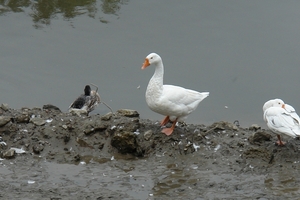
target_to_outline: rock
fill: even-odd
[[[137,143],[137,139],[136,141],[137,136],[133,133],[125,131],[121,132],[118,132],[114,134],[111,140],[111,145],[116,148],[117,148],[119,152],[123,154],[130,153],[138,156],[142,156],[143,153],[142,152],[140,149],[139,145]]]
[[[152,130],[149,130],[145,132],[144,135],[144,139],[148,141],[151,137],[153,133]]]
[[[223,121],[219,121],[221,122],[216,122],[214,123],[210,126],[208,127],[211,129],[218,129],[223,130],[227,129],[234,130],[236,131],[240,129],[235,125],[231,123]]]
[[[256,131],[261,129],[261,127],[257,124],[252,124],[249,128],[249,130]]]
[[[38,107],[34,107],[30,110],[35,112],[38,111],[42,111],[42,109]]]
[[[7,111],[9,110],[9,108],[8,104],[1,104],[1,106],[0,106],[2,110]]]
[[[24,113],[22,114],[15,117],[17,118],[15,118],[17,123],[28,123],[30,121],[30,117],[29,117],[28,113]]]
[[[39,144],[35,144],[35,146],[34,144],[32,148],[34,153],[39,154],[42,150],[43,152],[44,147],[43,146]]]
[[[95,129],[94,128],[90,126],[86,126],[84,130],[84,132],[86,135],[90,135],[95,132]]]
[[[43,137],[45,139],[50,139],[53,135],[54,130],[50,129],[46,128],[48,129],[46,129],[40,133]]]
[[[80,146],[81,147],[90,147],[88,148],[94,149],[94,147],[93,146],[89,144],[85,141],[82,139],[77,137],[76,141]]]
[[[5,125],[11,121],[11,117],[7,116],[0,116],[0,127],[4,126]]]
[[[15,150],[14,149],[11,149],[7,150],[7,151],[3,153],[3,157],[9,159],[13,158],[15,155]]]
[[[110,120],[113,115],[114,114],[110,112],[105,115],[101,117],[101,120],[106,121]]]
[[[41,118],[32,118],[31,117],[30,122],[36,125],[41,126],[45,124],[46,122],[47,121]]]
[[[139,117],[139,113],[137,111],[128,109],[121,109],[116,112],[118,115],[129,117]]]
[[[248,138],[249,142],[252,144],[258,144],[262,143],[266,141],[270,141],[272,137],[272,135],[266,132],[260,131],[259,132],[255,132],[253,135]]]
[[[107,129],[109,125],[110,124],[100,122],[100,123],[95,124],[94,130],[97,131],[103,131]]]
[[[57,107],[53,105],[49,104],[45,104],[47,105],[43,105],[43,109],[46,110],[53,110],[61,112],[61,110]]]
[[[87,122],[83,129],[83,131],[85,134],[86,135],[90,135],[96,132],[101,131],[99,132],[103,131],[107,129],[109,125],[106,123],[101,122],[103,121],[94,121],[90,122]]]
[[[84,116],[88,115],[88,114],[87,110],[72,108],[68,110],[70,111],[69,112],[73,114],[75,114],[79,116],[84,115]]]

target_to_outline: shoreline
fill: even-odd
[[[287,146],[281,147],[275,145],[276,135],[267,130],[262,129],[258,126],[244,128],[228,122],[216,122],[210,125],[180,124],[176,127],[173,134],[168,137],[161,132],[158,122],[139,118],[139,114],[136,110],[123,109],[103,115],[80,116],[68,113],[63,113],[56,107],[52,105],[45,105],[41,108],[32,108],[12,109],[2,103],[0,107],[1,114],[0,121],[0,152],[1,164],[11,170],[10,162],[14,163],[14,168],[24,168],[23,173],[27,174],[26,169],[30,171],[33,161],[40,164],[44,160],[50,163],[93,166],[99,167],[114,163],[109,167],[116,170],[130,165],[130,173],[141,173],[147,169],[143,176],[150,176],[154,186],[148,193],[152,192],[155,197],[147,196],[151,199],[158,197],[162,198],[171,197],[175,198],[180,188],[184,188],[184,192],[179,193],[184,197],[190,198],[199,196],[201,191],[215,190],[220,192],[201,194],[203,198],[221,198],[224,193],[219,189],[224,188],[236,194],[228,197],[249,197],[253,198],[274,197],[292,197],[298,194],[298,189],[293,192],[287,193],[277,188],[283,183],[277,174],[284,172],[286,177],[294,177],[286,186],[288,188],[300,181],[298,174],[300,167],[299,163],[300,159],[299,140],[284,137]],[[161,182],[175,181],[179,178],[173,179],[171,175],[167,180],[158,178],[160,173],[164,173],[168,170],[179,170],[192,176],[183,176],[184,184],[170,187],[163,193],[159,193],[155,188],[160,187]],[[227,185],[217,184],[219,180],[212,178],[203,183],[201,178],[194,180],[190,170],[191,166],[199,174],[209,170],[218,177],[222,177],[222,174],[230,174],[233,182]],[[14,188],[9,182],[15,180],[4,173],[1,186],[5,189],[0,194],[8,198],[14,198],[18,197],[8,192]],[[237,176],[245,176],[245,178],[256,177],[259,182],[241,184],[233,181]],[[75,188],[87,197],[91,194],[75,184]],[[29,183],[21,194],[29,195],[32,188]],[[112,194],[116,191],[107,189],[106,194]],[[271,181],[273,186],[267,187],[266,181]],[[67,195],[69,189],[65,188],[61,190]],[[194,193],[190,194],[186,188],[192,188]],[[45,189],[41,189],[48,198],[49,194]],[[122,193],[118,199],[126,198],[126,195]],[[236,186],[240,190],[231,190]],[[18,179],[23,176],[15,174]],[[260,189],[253,193],[254,188]],[[238,196],[237,191],[243,191]],[[37,177],[40,182],[48,180],[42,180]],[[134,195],[128,199],[135,199]],[[229,182],[224,179],[222,183]],[[100,190],[95,196],[100,195]],[[271,180],[270,177],[278,177]],[[255,196],[247,196],[248,193]]]

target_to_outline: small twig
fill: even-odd
[[[95,87],[96,87],[96,94],[98,90],[98,86],[94,85],[96,84],[90,83],[92,85]]]
[[[216,126],[212,128],[205,132],[206,134],[216,129],[217,127],[218,129],[218,125],[216,125]]]
[[[109,108],[112,113],[113,113],[113,112],[110,106],[109,106],[104,102],[99,102],[102,103]]]

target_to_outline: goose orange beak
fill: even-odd
[[[282,108],[285,109],[285,104],[284,105],[283,103]]]
[[[143,64],[141,69],[144,69],[150,65],[149,60],[146,58]]]

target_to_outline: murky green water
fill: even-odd
[[[0,51],[1,65],[0,84],[1,102],[6,102],[12,107],[19,108],[23,106],[41,106],[49,102],[66,111],[70,103],[82,92],[85,85],[91,83],[98,84],[101,98],[115,109],[129,108],[138,110],[143,118],[161,119],[161,116],[151,112],[147,107],[144,97],[145,89],[155,69],[139,70],[146,55],[151,52],[157,52],[162,56],[165,66],[165,83],[178,85],[201,91],[210,91],[210,95],[188,119],[188,123],[209,123],[221,120],[233,121],[237,119],[245,126],[255,123],[263,124],[261,107],[266,100],[277,97],[284,100],[300,110],[297,85],[300,81],[298,77],[299,66],[299,33],[300,29],[298,25],[300,2],[248,1],[192,1],[188,2],[176,1],[140,1],[136,0],[112,1],[18,1],[0,1],[1,47]],[[96,112],[101,113],[109,111],[102,105]]]

